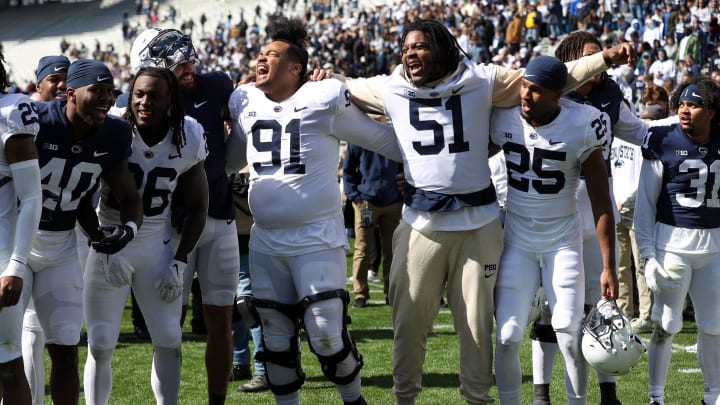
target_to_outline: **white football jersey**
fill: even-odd
[[[477,65],[465,59],[466,69],[448,81],[431,88],[417,88],[408,83],[397,71],[393,73],[382,93],[386,111],[393,121],[406,165],[406,176],[408,183],[423,190],[446,194],[466,194],[484,189],[491,185],[490,169],[488,163],[488,131],[492,102],[492,86],[496,70],[491,66]],[[487,106],[483,110],[477,106]]]
[[[336,80],[305,83],[289,98],[280,102],[274,102],[252,84],[240,86],[233,93],[229,102],[230,113],[239,134],[247,144],[247,160],[250,171],[249,203],[255,222],[250,241],[251,248],[266,254],[293,255],[347,245],[342,217],[340,192],[337,180],[339,138],[398,160],[402,159],[392,128],[369,119],[350,103],[350,95],[344,84]]]
[[[178,177],[206,158],[208,153],[203,128],[199,123],[186,115],[184,123],[186,143],[178,152],[177,148],[172,142],[173,133],[170,129],[164,139],[160,142],[152,146],[147,146],[135,128],[133,132],[132,152],[128,159],[128,166],[135,179],[143,204],[144,217],[140,233],[157,231],[165,228],[165,223],[169,215],[171,196],[177,185]],[[120,214],[118,204],[105,181],[101,181],[99,219],[102,224],[115,224],[120,223]]]
[[[0,146],[0,176],[5,176],[9,177],[11,174],[4,150],[6,141],[14,135],[25,134],[36,136],[39,130],[39,124],[36,105],[27,96],[20,94],[0,94],[0,138],[3,142]]]
[[[460,72],[432,88],[412,86],[402,75],[402,66],[398,66],[390,77],[382,91],[386,114],[391,117],[404,158],[405,172],[408,183],[419,189],[448,195],[478,192],[491,186],[491,173],[488,161],[489,125],[492,108],[493,87],[497,73],[493,65],[481,65],[464,59],[461,63]],[[497,218],[497,203],[464,208],[456,211],[427,212],[404,206],[403,219],[419,230],[460,230],[475,229]]]
[[[502,147],[506,157],[508,191],[507,200],[508,214],[530,218],[525,233],[515,233],[523,236],[529,248],[537,248],[532,242],[548,238],[555,239],[562,233],[580,231],[568,227],[567,218],[576,218],[578,209],[576,196],[582,164],[594,149],[600,148],[605,141],[606,129],[602,122],[600,112],[593,107],[560,99],[560,114],[551,122],[535,129],[520,116],[520,107],[508,109],[496,109],[493,114],[491,126],[492,141]],[[557,219],[558,227],[552,225]]]
[[[0,137],[2,141],[0,145],[0,180],[11,177],[11,171],[5,155],[5,144],[13,135],[25,134],[36,136],[39,130],[39,124],[36,105],[26,96],[21,94],[0,94]],[[18,210],[15,189],[10,184],[0,187],[0,217],[11,217],[13,225]],[[12,239],[5,236],[14,234],[13,229],[2,228],[4,239],[11,244],[9,252],[12,252]]]

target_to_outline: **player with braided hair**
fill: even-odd
[[[186,114],[201,124],[205,132],[208,154],[204,164],[209,194],[209,202],[205,228],[195,248],[188,258],[183,291],[183,311],[186,310],[194,275],[197,275],[202,297],[202,305],[196,305],[193,309],[201,308],[207,331],[207,343],[205,353],[205,364],[207,373],[208,404],[213,405],[224,404],[232,365],[232,337],[231,333],[232,313],[240,265],[238,242],[234,221],[236,217],[231,188],[225,170],[227,104],[234,85],[226,72],[214,71],[201,74],[196,72],[197,54],[190,38],[176,29],[162,29],[152,28],[141,33],[134,42],[130,54],[131,68],[135,71],[145,66],[164,68],[173,73],[177,79],[181,96],[180,101]],[[182,198],[174,198],[173,203],[173,220],[175,227],[171,232],[172,244],[179,240],[185,219],[183,215]]]
[[[305,329],[311,350],[316,356],[327,379],[334,383],[345,404],[361,405],[366,403],[361,394],[361,378],[362,358],[347,329],[349,296],[345,287],[347,242],[337,180],[339,139],[385,155],[397,162],[402,159],[391,127],[373,121],[350,102],[350,95],[345,85],[338,81],[306,82],[305,75],[308,58],[306,48],[307,32],[303,21],[279,16],[267,27],[271,40],[257,56],[255,83],[241,85],[233,92],[229,105],[234,129],[227,146],[236,145],[239,149],[229,149],[228,161],[237,160],[229,169],[234,171],[242,167],[246,155],[250,173],[249,203],[254,220],[249,243],[249,262],[255,306],[262,320],[264,349],[256,357],[265,362],[268,382],[278,404],[299,404],[299,390],[305,379],[300,360],[299,328]]]
[[[143,226],[124,250],[112,255],[91,251],[88,258],[85,274],[84,304],[89,346],[84,378],[85,397],[87,404],[108,404],[112,385],[112,355],[118,339],[122,314],[131,286],[147,322],[153,346],[152,385],[157,404],[174,404],[178,402],[181,362],[181,328],[180,324],[183,275],[189,253],[193,249],[203,230],[208,202],[207,183],[203,166],[207,151],[202,127],[193,118],[185,117],[175,76],[167,69],[148,67],[138,70],[130,86],[129,105],[123,116],[133,128],[132,152],[127,162],[134,176],[143,201]],[[183,198],[186,209],[186,223],[177,248],[172,250],[166,224],[172,198]],[[100,187],[99,224],[115,223],[119,214],[116,200],[103,182]],[[177,186],[183,192],[172,194]]]
[[[146,69],[141,74],[145,76],[150,76],[165,80],[169,88],[169,94],[171,95],[168,119],[169,128],[172,134],[172,142],[175,146],[178,154],[187,142],[185,131],[183,126],[186,118],[183,114],[183,107],[179,96],[179,89],[177,81],[171,71],[164,69]],[[137,126],[137,120],[131,108],[127,108],[123,116],[131,125]],[[132,86],[140,75],[139,72],[134,78],[130,88],[134,88]],[[131,93],[128,97],[132,97]]]
[[[493,294],[503,242],[496,198],[488,163],[489,126],[492,107],[511,107],[519,104],[523,70],[510,70],[494,65],[477,65],[462,53],[453,36],[441,22],[419,18],[407,25],[402,36],[402,64],[389,76],[346,80],[354,102],[368,112],[387,114],[392,120],[403,155],[406,182],[402,220],[394,234],[394,258],[391,271],[388,297],[393,308],[394,347],[393,356],[394,391],[398,405],[414,404],[421,390],[424,349],[428,332],[436,315],[444,286],[459,338],[461,398],[472,405],[493,402],[488,392],[493,384],[492,367]],[[624,63],[635,58],[629,45],[623,44],[569,65],[568,89],[607,69],[609,63]]]
[[[0,398],[4,404],[30,405],[32,400],[30,389],[24,371],[21,344],[23,314],[29,299],[29,290],[32,284],[26,264],[37,231],[42,208],[40,177],[36,146],[33,141],[39,130],[37,108],[29,98],[23,95],[9,95],[4,93],[8,83],[4,57],[0,51],[0,204],[3,208],[0,217],[0,231],[5,235],[0,241]]]

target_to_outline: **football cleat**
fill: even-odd
[[[593,307],[585,318],[582,340],[582,352],[587,362],[594,368],[603,373],[611,375],[622,375],[627,373],[639,362],[641,355],[647,350],[644,344],[632,331],[630,322],[613,300],[606,301],[601,300]]]

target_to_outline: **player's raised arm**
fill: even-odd
[[[333,133],[339,138],[367,149],[378,153],[398,162],[402,162],[402,157],[393,128],[388,125],[377,122],[361,112],[350,100],[350,95],[349,91],[344,91],[345,98],[340,100],[345,103],[341,108],[341,112],[336,116],[333,128]]]

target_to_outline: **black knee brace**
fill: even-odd
[[[254,328],[260,325],[261,321],[258,313],[256,309],[253,297],[249,296],[237,296],[235,302],[235,309],[239,315],[249,328]]]
[[[268,300],[254,299],[255,307],[262,308],[272,309],[282,314],[291,320],[294,324],[295,328],[295,334],[290,339],[288,351],[272,351],[267,348],[267,345],[264,340],[264,350],[256,353],[256,359],[266,364],[271,363],[287,368],[295,369],[297,377],[295,381],[281,385],[273,383],[270,373],[266,373],[268,384],[272,392],[277,395],[285,395],[299,390],[304,383],[305,377],[301,364],[300,341],[299,333],[300,325],[297,314],[297,305],[290,305]]]
[[[351,321],[347,313],[349,298],[347,290],[341,289],[336,290],[326,291],[304,297],[298,304],[301,310],[300,319],[308,307],[312,304],[320,301],[334,299],[340,299],[343,307],[343,326],[341,334],[343,343],[343,348],[338,352],[332,355],[324,356],[317,353],[309,338],[308,343],[311,350],[316,356],[320,362],[323,373],[331,382],[342,385],[348,384],[352,382],[358,374],[363,366],[363,359],[349,333],[347,326]],[[337,376],[337,364],[345,360],[351,354],[357,363],[355,369],[349,374],[345,376]]]
[[[552,325],[548,324],[541,324],[536,321],[532,323],[529,335],[531,339],[542,342],[553,343],[557,343],[557,337]]]

